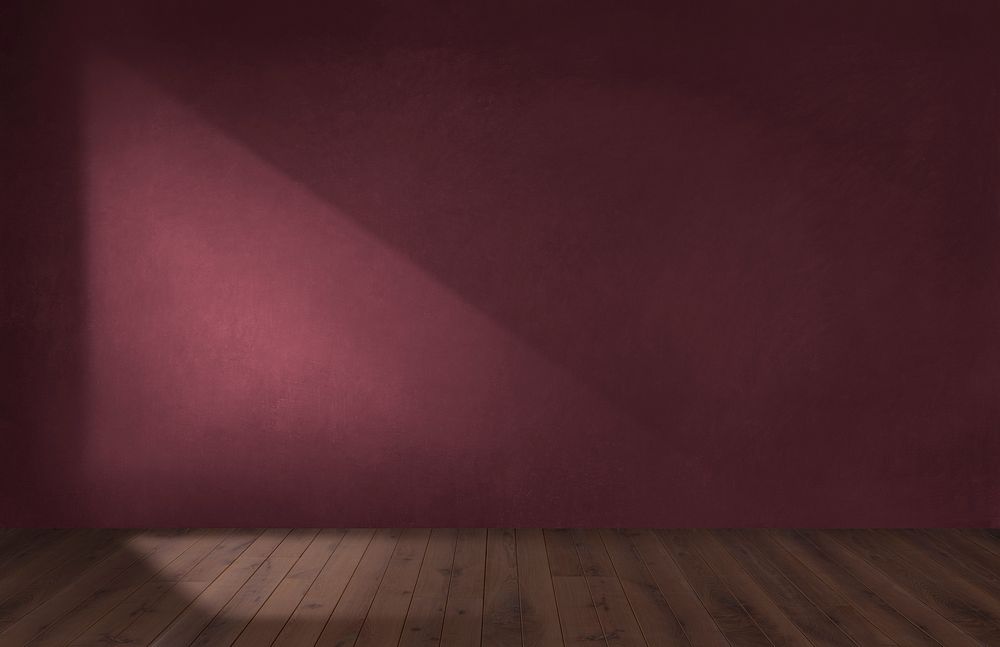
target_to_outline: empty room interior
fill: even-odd
[[[0,13],[0,647],[1000,647],[1000,5],[993,0],[289,0],[7,0]]]

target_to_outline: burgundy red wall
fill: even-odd
[[[986,2],[774,2],[763,3],[482,2],[270,3],[9,3],[4,9],[2,304],[0,518],[7,525],[937,525],[1000,525],[1000,110],[996,11]]]

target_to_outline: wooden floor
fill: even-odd
[[[559,645],[836,645],[965,646],[1000,645],[1000,530],[874,531],[734,531],[396,529],[256,530],[118,531],[0,530],[0,646],[48,645],[265,646],[421,646],[545,647]]]

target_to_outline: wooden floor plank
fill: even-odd
[[[545,529],[543,533],[550,572],[553,577],[560,576],[583,576],[583,570],[578,552],[570,530],[566,529]]]
[[[401,635],[399,647],[419,647],[427,645],[436,645],[440,642],[458,534],[458,530],[438,528],[431,531],[428,544]]]
[[[127,612],[123,627],[110,637],[106,644],[148,645],[242,555],[253,546],[263,533],[260,529],[226,532],[217,545],[207,551],[205,556],[177,579],[170,588],[158,596],[151,595],[141,600],[135,612]]]
[[[394,550],[388,566],[358,636],[357,643],[358,647],[395,647],[399,643],[402,630],[429,541],[430,531],[426,529],[407,529],[402,534]]]
[[[968,635],[979,640],[984,640],[983,636],[991,633],[989,625],[968,603],[957,598],[942,584],[925,572],[921,571],[919,566],[901,557],[873,534],[859,531],[830,533],[833,538],[881,571],[929,607],[940,614]]]
[[[104,643],[113,643],[116,635],[129,626],[156,601],[173,589],[179,579],[204,558],[225,538],[226,532],[197,531],[193,534],[198,538],[187,549],[133,593],[111,610],[73,641],[74,647],[82,647]]]
[[[886,574],[970,636],[987,644],[1000,644],[1000,614],[988,608],[996,606],[996,601],[983,600],[982,593],[968,590],[961,582],[953,580],[950,573],[940,567],[930,558],[895,544],[890,536],[866,531],[832,532],[833,537],[862,556],[867,561]]]
[[[995,582],[1000,582],[1000,554],[983,549],[971,538],[972,532],[964,529],[940,529],[931,531],[926,531],[951,549],[959,562],[967,567],[975,568],[985,577]]]
[[[89,568],[71,584],[6,629],[0,636],[0,643],[23,647],[36,638],[45,640],[56,627],[61,625],[69,614],[79,611],[79,617],[86,618],[95,606],[103,605],[109,597],[103,593],[108,588],[111,592],[110,599],[115,599],[122,592],[118,578],[128,573],[132,576],[139,574],[144,569],[143,558],[159,550],[168,550],[177,544],[177,533],[161,533],[154,536],[138,533],[127,538],[112,554]]]
[[[289,618],[274,642],[274,647],[296,647],[302,645],[313,645],[320,636],[371,543],[375,534],[372,529],[353,529],[348,531],[334,552]]]
[[[522,623],[522,639],[524,647],[558,647],[563,645],[552,580],[547,557],[544,537],[542,531],[537,529],[519,529],[515,531],[516,543],[516,557],[518,568],[518,584]]]
[[[481,644],[487,543],[487,533],[485,529],[465,529],[459,531],[446,607],[441,640],[442,647],[477,647]]]
[[[697,596],[729,642],[735,645],[745,645],[749,647],[768,647],[772,644],[737,599],[730,591],[723,580],[714,572],[698,551],[690,534],[682,531],[659,531],[658,536]]]
[[[518,589],[518,572],[516,539],[514,529],[490,529],[488,532],[485,577],[482,641],[483,647],[521,647],[521,611]]]
[[[992,553],[997,556],[1000,556],[1000,533],[995,529],[973,529],[962,529],[961,533],[964,537],[978,545],[982,549]]]
[[[206,556],[180,577],[180,581],[185,582],[210,584],[220,576],[258,540],[265,531],[264,529],[248,529],[232,533],[228,533]]]
[[[819,609],[791,582],[782,573],[753,542],[741,537],[734,531],[719,531],[712,533],[788,616],[817,647],[840,647],[858,645]]]
[[[460,598],[454,600],[450,600],[446,608],[440,644],[449,647],[477,647],[481,644],[482,628],[482,598]]]
[[[165,582],[177,582],[184,578],[236,532],[232,529],[206,529],[193,531],[193,535],[196,539],[189,548],[185,550],[182,554],[165,566],[156,574],[155,579]]]
[[[594,530],[575,530],[572,534],[574,544],[577,550],[583,572],[587,582],[607,644],[611,647],[642,647],[648,644],[657,645],[658,641],[648,643],[643,635],[627,597],[615,573],[614,566],[598,531]]]
[[[945,568],[972,583],[991,595],[993,598],[1000,599],[1000,576],[996,571],[1000,571],[1000,558],[987,551],[968,551],[966,546],[957,542],[958,536],[950,536],[944,532],[924,531],[901,531],[894,534],[925,553]],[[996,570],[990,557],[996,557]]]
[[[173,582],[158,580],[154,578],[145,583],[134,593],[78,636],[71,643],[72,647],[85,647],[104,643],[113,645],[116,640],[116,635],[127,628],[136,617],[144,613],[174,588],[176,584]]]
[[[563,643],[567,645],[583,645],[594,642],[606,643],[596,607],[583,571],[579,555],[573,538],[568,529],[551,529],[543,531],[549,567],[551,573],[557,609],[560,620]]]
[[[0,530],[0,564],[0,568],[6,567],[10,558],[34,544],[36,540],[44,534],[54,532],[50,530],[19,528],[5,528]]]
[[[564,645],[585,645],[592,642],[607,643],[587,580],[583,574],[583,570],[573,537],[568,529],[543,530],[545,541],[545,549],[549,562],[549,570],[552,574],[552,586],[555,596]]]
[[[24,591],[28,586],[69,561],[81,558],[95,543],[100,543],[107,535],[91,529],[75,533],[66,532],[57,534],[55,540],[26,554],[8,567],[0,571],[0,611],[0,621],[10,619],[6,610],[9,606],[8,601]]]
[[[698,551],[764,633],[775,646],[809,647],[811,643],[789,617],[759,585],[743,567],[708,530],[691,531],[691,539]]]
[[[586,579],[581,575],[576,576],[553,576],[552,580],[561,628],[563,644],[567,646],[583,646],[597,644],[607,644]]]
[[[315,538],[318,533],[317,529],[297,529],[290,532],[266,559],[261,564],[246,582],[205,627],[192,643],[192,647],[227,647],[233,643],[252,618],[260,609]]]
[[[583,574],[604,577],[613,577],[615,572],[613,563],[598,529],[574,529],[570,533],[579,558]]]
[[[650,644],[678,646],[691,644],[680,623],[656,583],[629,537],[621,531],[601,530],[600,534],[627,599],[645,638]]]
[[[157,647],[174,647],[191,644],[202,631],[254,574],[260,566],[282,542],[289,533],[289,529],[273,529],[265,531],[208,586],[191,603],[151,644]]]
[[[974,647],[980,644],[930,607],[911,592],[866,560],[859,554],[849,549],[833,538],[830,533],[817,531],[800,531],[796,533],[808,540],[835,561],[839,566],[898,611],[920,629],[932,637],[943,646]]]
[[[754,544],[763,556],[776,568],[817,608],[845,633],[859,645],[878,647],[892,647],[897,644],[883,633],[853,607],[837,589],[831,587],[776,542],[766,530],[743,530],[738,534]]]
[[[609,647],[643,647],[649,644],[645,639],[621,585],[615,577],[583,576],[591,596],[605,641]]]
[[[101,531],[94,534],[95,541],[87,545],[81,553],[74,552],[58,562],[54,567],[10,596],[0,604],[0,630],[22,618],[64,588],[96,563],[101,561],[117,549],[124,536],[120,531]]]
[[[707,647],[726,647],[729,643],[715,621],[706,609],[679,568],[662,543],[651,530],[629,532],[632,541],[661,592],[676,616],[692,644]]]
[[[772,531],[774,540],[830,587],[837,590],[855,609],[899,645],[918,647],[936,647],[939,643],[862,583],[853,577],[848,571],[815,545],[793,531]]]
[[[15,537],[19,537],[26,543],[10,545],[6,556],[0,555],[0,562],[4,562],[0,569],[0,633],[35,608],[50,595],[45,595],[46,583],[52,580],[51,574],[66,569],[59,566],[82,564],[84,570],[92,564],[76,557],[98,533],[86,530],[74,533],[64,530],[47,530],[30,534],[26,532],[10,533]],[[28,536],[32,536],[37,540],[32,542]],[[65,581],[57,575],[56,581]]]
[[[376,533],[331,614],[316,643],[317,647],[352,647],[356,642],[359,634],[402,533],[397,529],[380,529]]]
[[[24,561],[30,559],[33,555],[70,534],[69,530],[55,529],[17,529],[11,535],[8,543],[0,554],[0,572],[8,572]]]
[[[185,532],[168,534],[158,541],[154,550],[146,553],[117,576],[84,600],[57,622],[44,630],[28,644],[37,647],[61,647],[69,643],[155,576],[163,566],[170,563],[186,550],[196,539],[196,534]]]
[[[316,538],[295,563],[261,608],[254,616],[235,642],[234,647],[269,647],[274,641],[321,571],[333,554],[347,532],[341,529],[326,529],[319,532]]]
[[[987,644],[1000,644],[1000,599],[959,574],[937,562],[931,555],[903,539],[898,533],[886,531],[869,531],[887,551],[891,551],[902,562],[918,572],[927,587],[925,591],[936,599],[941,606],[949,608],[953,615],[950,619],[964,630]]]
[[[738,647],[824,646],[975,647],[1000,641],[1000,534],[993,530],[650,530],[359,529],[104,531],[33,531],[0,529],[0,580],[8,593],[0,602],[0,647],[150,647],[311,647],[554,647],[566,645],[620,647],[731,645]]]

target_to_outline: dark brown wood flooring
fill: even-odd
[[[0,529],[0,646],[107,646],[112,645],[337,647],[416,646],[550,647],[566,645],[649,646],[967,646],[1000,645],[1000,530],[723,530],[297,529],[141,531]]]

